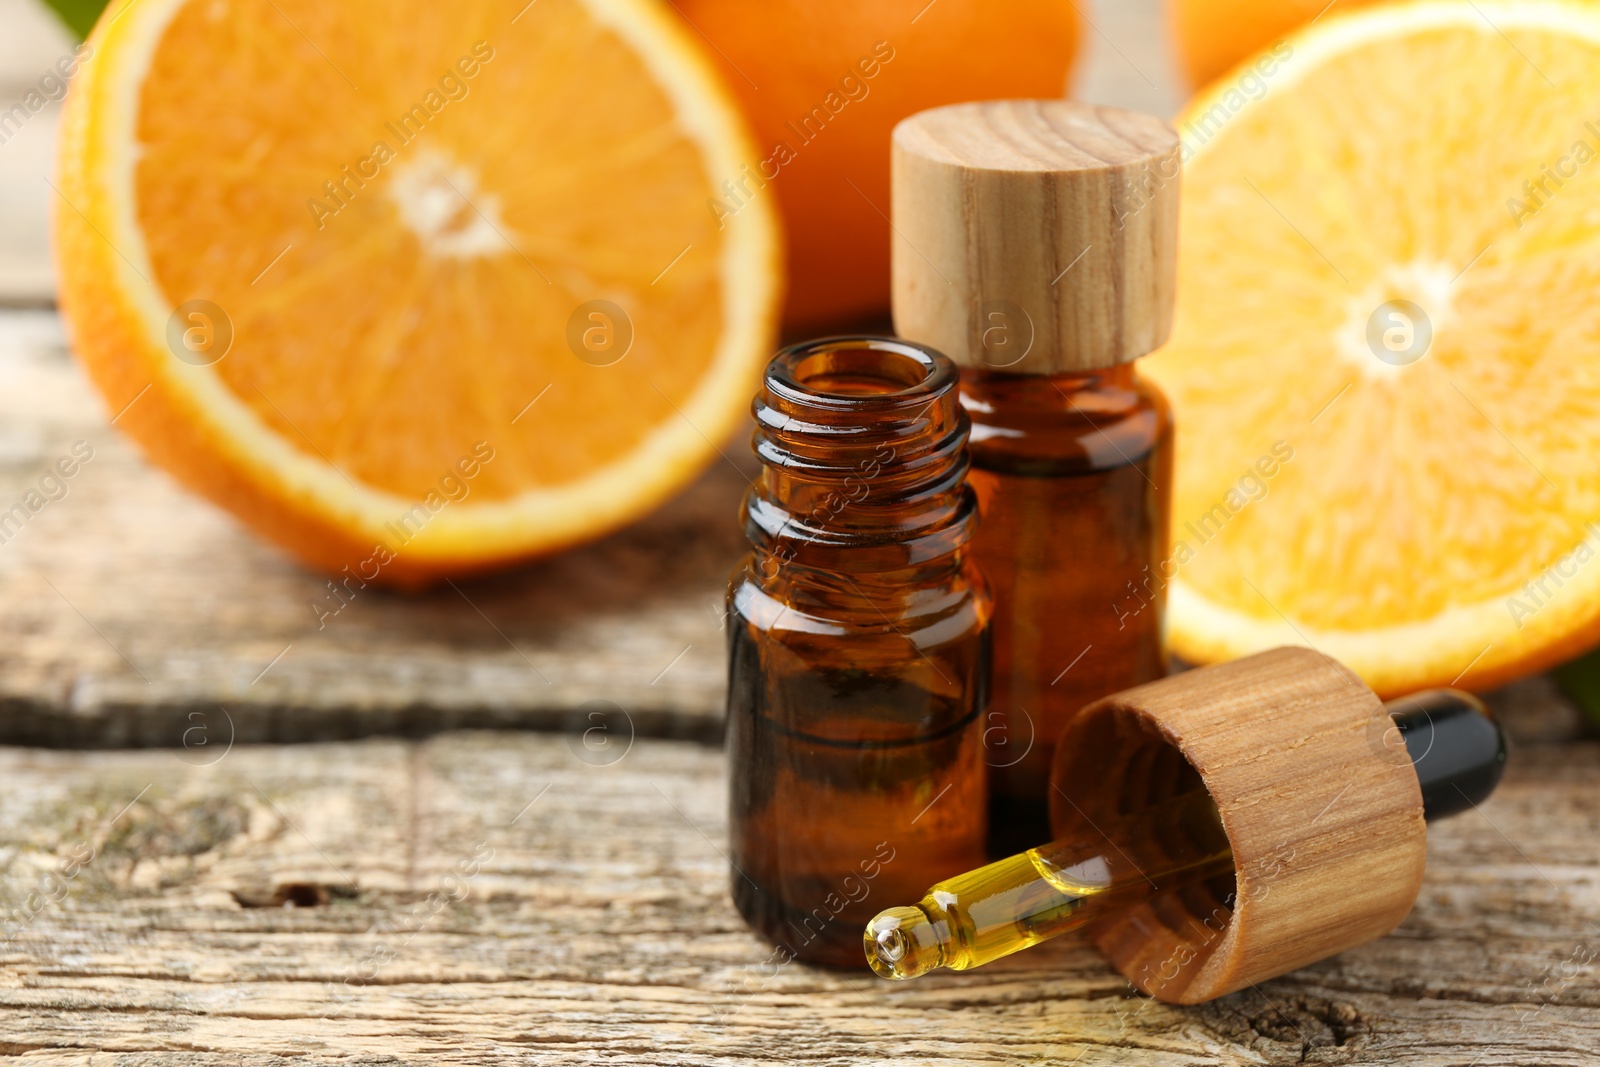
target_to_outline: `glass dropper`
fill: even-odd
[[[867,960],[879,977],[900,980],[918,977],[937,969],[965,970],[981,966],[1147,901],[1158,892],[1212,878],[1232,880],[1235,864],[1217,809],[1204,789],[1196,789],[1110,824],[1101,823],[1099,838],[1058,840],[938,883],[915,905],[890,908],[874,918],[863,934]],[[1504,736],[1475,696],[1452,690],[1436,690],[1386,704],[1419,779],[1428,820],[1456,813],[1487,798],[1499,781],[1505,758]]]

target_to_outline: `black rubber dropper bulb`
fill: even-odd
[[[867,961],[881,978],[910,979],[940,968],[966,971],[1150,900],[1158,892],[1196,880],[1234,873],[1233,854],[1215,806],[1203,787],[1101,827],[1095,840],[1062,839],[938,883],[916,905],[891,908],[879,914],[863,932]],[[1399,761],[1408,761],[1417,773],[1426,818],[1430,821],[1466,810],[1486,800],[1500,781],[1507,756],[1501,729],[1478,698],[1456,690],[1434,690],[1385,704],[1393,725],[1377,739]]]
[[[1391,701],[1386,705],[1419,780],[1427,820],[1432,821],[1464,811],[1488,799],[1504,774],[1506,746],[1503,732],[1482,703],[1472,695],[1453,690],[1434,690]]]

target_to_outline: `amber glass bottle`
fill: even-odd
[[[1161,677],[1168,671],[1163,641],[1164,583],[1158,578],[1168,542],[1173,433],[1170,412],[1164,397],[1128,364],[1078,375],[1025,375],[964,369],[961,399],[973,422],[971,483],[977,491],[983,520],[975,541],[976,558],[997,593],[993,695],[985,729],[991,778],[992,853],[1009,854],[1050,838],[1046,803],[1055,739],[1075,711],[1108,694]]]
[[[1076,711],[1102,696],[1164,675],[1163,630],[1174,430],[1165,399],[1135,373],[1131,362],[1162,345],[1172,328],[1180,149],[1171,127],[1150,116],[1062,100],[963,104],[921,113],[900,124],[894,138],[894,312],[898,333],[946,352],[963,368],[962,401],[972,420],[972,475],[984,519],[974,549],[995,596],[994,702],[986,715],[986,760],[991,769],[991,853],[1006,855],[1049,840],[1049,771],[1057,740]]]
[[[736,569],[729,588],[730,678],[727,719],[731,777],[730,826],[733,896],[745,920],[779,947],[775,958],[861,968],[860,929],[884,904],[982,861],[986,826],[985,775],[981,738],[990,666],[989,597],[968,548],[978,515],[973,491],[965,482],[969,423],[957,400],[958,371],[947,358],[919,346],[874,338],[840,338],[789,348],[771,362],[755,406],[754,446],[765,470],[746,498],[746,530],[754,550]]]

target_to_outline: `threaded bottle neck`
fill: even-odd
[[[969,421],[958,400],[958,370],[945,356],[923,346],[883,338],[842,336],[784,349],[770,363],[753,409],[757,425],[752,445],[764,466],[763,476],[747,497],[747,532],[757,551],[823,569],[882,570],[919,565],[951,554],[968,542],[975,524],[976,503],[965,483]]]

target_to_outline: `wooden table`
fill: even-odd
[[[22,497],[77,440],[95,453],[66,491],[0,544],[0,745],[0,764],[0,1059],[7,1063],[194,1064],[529,1062],[674,1064],[801,1063],[1279,1064],[1578,1065],[1600,1060],[1600,743],[1543,678],[1494,697],[1519,745],[1507,781],[1492,803],[1433,831],[1428,880],[1415,912],[1392,936],[1248,992],[1189,1010],[1144,1001],[1082,942],[1057,942],[977,973],[895,986],[864,976],[764,965],[771,952],[742,926],[729,901],[721,730],[723,577],[742,548],[733,512],[751,468],[738,447],[687,494],[639,526],[553,562],[412,597],[368,592],[322,627],[313,608],[324,579],[302,570],[138,459],[71,361],[53,311],[41,222],[53,111],[0,150],[0,307],[0,433],[0,511]],[[1093,8],[1087,96],[1165,110],[1177,96],[1159,38],[1157,0],[1122,0]],[[8,99],[65,46],[24,0],[0,0],[0,88]],[[578,732],[605,723],[604,746]]]
[[[11,918],[0,954],[0,1053],[27,1063],[251,1064],[374,1061],[694,1064],[797,1063],[1283,1064],[1309,1062],[1522,1067],[1593,1064],[1600,1046],[1600,992],[1595,983],[1600,907],[1600,743],[1567,741],[1574,722],[1537,682],[1501,696],[1506,715],[1524,737],[1502,790],[1480,811],[1438,825],[1431,836],[1428,878],[1415,911],[1391,937],[1200,1008],[1172,1008],[1139,998],[1091,949],[1074,940],[1050,944],[969,975],[933,976],[910,985],[766,962],[771,952],[740,924],[728,894],[722,754],[712,745],[638,737],[597,753],[575,737],[459,731],[430,739],[107,753],[0,750],[0,897],[13,909],[32,892],[62,898]],[[51,873],[91,856],[70,879]]]

